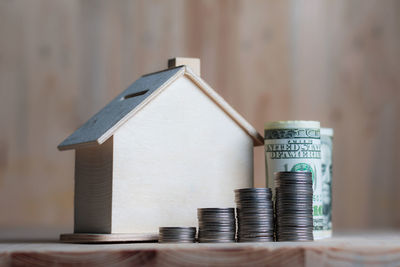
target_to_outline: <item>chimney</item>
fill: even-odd
[[[193,72],[195,74],[199,76],[200,76],[200,59],[198,58],[191,58],[181,57],[177,57],[168,60],[168,68],[171,68],[179,66],[184,65],[188,66]]]

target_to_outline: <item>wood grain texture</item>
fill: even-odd
[[[74,233],[69,234],[60,234],[60,241],[64,243],[92,244],[111,243],[137,242],[150,241],[154,242],[158,242],[158,234],[132,234],[134,233],[128,234],[96,234]]]
[[[114,148],[114,140],[112,136],[111,138],[101,145],[76,149],[75,166],[75,179],[74,202],[74,233],[112,233],[112,214],[113,210],[112,203],[113,196]]]
[[[4,243],[0,244],[0,266],[24,266],[28,265],[43,266],[70,266],[74,265],[95,266],[211,266],[337,266],[396,266],[400,265],[399,233],[393,232],[383,233],[363,233],[339,236],[330,239],[311,242],[278,242],[254,243],[204,244],[196,243],[190,244],[125,243],[108,245],[104,244],[91,245],[87,244],[71,244],[40,242],[25,242]]]
[[[400,200],[400,172],[398,166],[400,162],[400,122],[397,117],[400,112],[400,3],[395,0],[282,1],[240,0],[207,1],[159,0],[135,1],[21,0],[23,1],[0,1],[0,167],[0,215],[0,225],[73,225],[73,152],[59,153],[56,147],[64,138],[93,115],[121,91],[143,74],[163,69],[167,59],[177,56],[199,57],[202,62],[202,77],[261,133],[265,121],[288,119],[314,119],[322,121],[322,125],[335,128],[333,193],[334,229],[345,228],[400,227],[400,213],[395,211]],[[265,185],[264,150],[260,147],[255,150],[255,167],[256,185]]]

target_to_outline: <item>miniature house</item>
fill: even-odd
[[[158,226],[197,226],[197,207],[234,207],[234,189],[253,186],[253,147],[264,144],[261,135],[203,80],[199,76],[199,61],[178,58],[169,65],[179,65],[182,60],[193,67],[185,65],[174,67],[158,72],[142,76],[59,145],[60,150],[75,149],[75,184],[74,233],[158,233]]]

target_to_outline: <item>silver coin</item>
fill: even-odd
[[[246,229],[252,230],[253,229],[269,229],[269,230],[274,228],[274,222],[269,222],[271,223],[260,224],[262,223],[254,224],[256,223],[250,224],[246,223],[244,224],[242,223],[239,227],[238,225],[238,230],[241,231],[245,230]]]
[[[277,241],[280,242],[295,242],[308,241],[312,241],[314,240],[313,237],[277,237]]]
[[[312,196],[313,192],[310,190],[306,190],[293,188],[291,189],[285,189],[278,192],[277,195],[280,198],[285,197],[290,197],[291,195],[296,196],[302,196],[305,198],[312,198]]]
[[[236,202],[267,202],[271,200],[272,199],[272,195],[262,195],[258,196],[236,196],[235,199]]]
[[[313,235],[312,233],[310,234],[297,234],[292,233],[288,234],[279,234],[275,236],[279,239],[284,238],[291,238],[295,239],[294,238],[298,239],[300,238],[311,239],[311,240],[313,239]]]
[[[287,211],[285,212],[277,212],[276,215],[276,219],[283,218],[303,218],[301,219],[308,218],[313,218],[312,214],[310,213],[303,212],[297,211],[299,212],[293,211]]]
[[[196,228],[194,227],[160,227],[159,230],[159,242],[162,243],[191,243],[195,242]]]
[[[297,209],[291,208],[292,209],[287,208],[285,209],[277,209],[276,214],[277,215],[282,216],[286,215],[288,216],[292,215],[299,216],[303,215],[304,216],[308,216],[312,217],[312,210],[301,209]]]
[[[279,192],[279,194],[277,196],[278,199],[296,199],[300,197],[306,199],[312,199],[313,193],[314,192],[307,192],[299,190],[293,190],[291,191]]]
[[[234,213],[234,209],[233,208],[223,209],[219,209],[213,208],[211,209],[198,209],[198,214],[230,214]]]
[[[235,239],[229,239],[225,240],[219,239],[198,239],[199,243],[230,243],[235,242]]]
[[[238,236],[241,236],[249,234],[269,235],[273,235],[274,233],[274,228],[272,227],[268,228],[264,228],[246,229],[241,229],[239,233],[238,232]]]
[[[241,238],[257,238],[268,237],[272,237],[274,235],[273,232],[267,233],[255,233],[245,232],[247,233],[243,233],[238,236]]]
[[[282,212],[277,212],[276,215],[276,220],[280,219],[278,218],[292,219],[299,218],[303,219],[308,218],[313,218],[313,217],[311,213],[307,213],[298,211],[299,212],[293,211],[284,211]]]
[[[282,204],[290,204],[295,205],[296,203],[299,204],[312,204],[312,199],[308,199],[300,198],[301,197],[294,199],[285,199],[277,200],[275,205]]]
[[[274,221],[274,217],[273,216],[267,217],[256,217],[256,215],[253,217],[242,217],[238,218],[238,222],[243,223],[259,222],[262,223],[272,222]]]
[[[241,238],[243,239],[238,239],[238,242],[242,243],[259,242],[272,242],[275,240],[272,238],[265,239],[263,238],[264,239],[256,238]]]
[[[236,206],[240,205],[245,206],[252,206],[267,205],[272,204],[272,199],[262,199],[264,200],[257,199],[251,200],[247,199],[245,200],[236,200]]]
[[[235,198],[238,199],[244,199],[248,198],[251,199],[258,198],[262,199],[269,198],[273,194],[269,192],[267,193],[235,193]]]
[[[286,231],[286,228],[285,230],[279,229],[279,232],[277,232],[277,235],[282,235],[280,236],[289,235],[309,235],[314,233],[311,231],[303,231],[305,230],[301,231],[300,230],[296,231],[294,230],[290,231]]]
[[[238,224],[239,226],[243,224],[250,224],[248,225],[255,224],[269,224],[274,223],[275,219],[272,217],[270,218],[261,218],[263,219],[257,218],[239,218],[238,220]]]
[[[309,203],[305,202],[296,202],[290,203],[284,202],[280,202],[275,204],[275,211],[280,210],[308,210],[306,211],[312,210],[312,204],[310,201]]]
[[[200,238],[203,239],[235,239],[235,235],[234,233],[230,234],[226,234],[224,235],[220,233],[216,234],[215,233],[211,234],[200,234],[199,236],[199,240]]]
[[[311,191],[299,189],[293,189],[289,190],[283,190],[278,192],[277,196],[281,198],[284,197],[288,197],[292,196],[292,195],[297,197],[298,196],[302,196],[305,198],[312,198],[312,196],[313,192]]]
[[[267,194],[269,195],[263,195],[241,196],[236,195],[235,198],[236,201],[269,201],[272,197],[272,195]]]
[[[269,229],[273,228],[274,225],[273,222],[268,223],[263,224],[259,223],[245,224],[239,226],[238,229],[242,230],[245,229],[260,229],[262,228]]]
[[[298,240],[300,239],[313,240],[313,234],[302,234],[304,235],[297,234],[279,235],[280,234],[276,235],[277,240],[286,239]]]
[[[309,239],[313,238],[313,234],[311,233],[302,233],[304,234],[298,233],[289,233],[285,234],[281,233],[283,234],[277,234],[277,237],[280,238],[311,238]]]
[[[237,209],[238,235],[238,242],[269,242],[274,240],[274,221],[272,197],[272,190],[263,188],[262,190],[244,189],[235,190],[235,198]]]
[[[310,227],[310,229],[313,225],[312,221],[308,220],[303,220],[299,219],[295,220],[294,219],[290,220],[286,219],[288,220],[281,219],[283,220],[277,220],[276,223],[278,227],[290,226],[293,227]]]
[[[227,225],[229,224],[223,225],[214,225],[204,224],[200,222],[199,223],[199,229],[235,229],[235,225],[237,224],[233,224]]]
[[[242,209],[237,213],[237,217],[241,217],[246,216],[253,217],[256,215],[258,215],[260,218],[265,217],[269,217],[273,215],[273,211],[271,208],[270,210],[266,209]]]
[[[234,219],[234,215],[233,213],[231,214],[223,214],[207,215],[199,215],[198,218],[202,220],[232,220],[233,217]]]
[[[241,211],[242,210],[256,209],[257,210],[273,210],[273,205],[271,200],[270,203],[238,203],[237,206],[237,210]]]
[[[242,212],[256,211],[259,212],[273,212],[273,205],[271,204],[267,204],[269,205],[261,205],[257,206],[253,205],[249,206],[251,205],[246,206],[238,205],[237,209],[237,213]]]
[[[275,184],[276,188],[275,201],[275,223],[276,237],[277,241],[292,241],[313,240],[313,199],[312,174],[305,172],[281,172],[275,174]]]
[[[244,208],[240,207],[242,208],[238,208],[237,214],[255,214],[253,213],[260,214],[272,214],[273,212],[272,206],[271,208],[256,207],[255,209],[254,207],[250,208]]]

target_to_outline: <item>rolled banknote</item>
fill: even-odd
[[[332,235],[332,186],[332,159],[333,137],[334,131],[330,128],[321,128],[321,162],[322,184],[322,192],[323,214],[323,237],[331,237]]]
[[[314,239],[320,239],[324,237],[323,228],[322,182],[321,177],[321,150],[320,127],[320,123],[316,121],[278,121],[265,124],[265,139],[264,137],[267,181],[267,186],[272,188],[275,193],[274,184],[274,173],[282,171],[306,171],[312,173],[313,187],[313,211]]]

